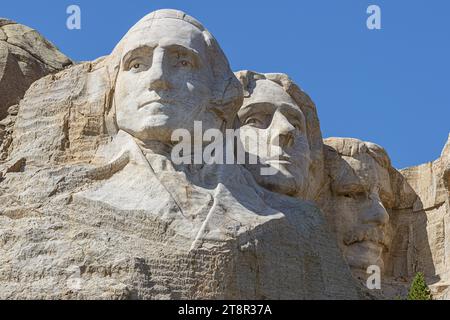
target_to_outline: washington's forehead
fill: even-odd
[[[185,47],[193,49],[199,52],[203,52],[207,46],[202,31],[190,23],[182,20],[166,18],[167,19],[150,20],[143,23],[139,24],[132,28],[122,40],[125,50],[126,51],[137,47],[146,45],[151,47],[162,46],[168,46],[172,44],[185,46]]]
[[[291,98],[289,94],[280,86],[274,82],[270,80],[258,80],[249,98],[245,99],[244,105],[256,103],[271,103],[277,105],[283,103],[288,103],[294,105],[296,105],[295,101]]]

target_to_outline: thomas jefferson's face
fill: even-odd
[[[212,93],[212,73],[207,56],[207,48],[202,32],[194,26],[184,21],[176,19],[156,19],[127,36],[115,90],[115,100],[117,116],[117,123],[119,128],[144,141],[155,140],[170,143],[172,132],[176,129],[184,128],[192,131],[194,120],[200,120],[211,99]]]
[[[329,208],[337,233],[339,244],[350,266],[354,269],[358,269],[365,272],[370,265],[376,265],[384,269],[383,255],[389,247],[389,239],[387,235],[389,218],[388,209],[392,207],[394,198],[390,183],[388,170],[382,167],[368,154],[362,154],[355,157],[341,156],[331,173],[333,197],[329,204]]]
[[[258,157],[258,165],[245,164],[247,168],[251,171],[258,183],[270,190],[289,195],[299,195],[307,188],[306,183],[311,163],[309,142],[307,138],[305,116],[299,107],[281,86],[270,80],[258,80],[250,98],[245,99],[242,107],[238,113],[240,125],[240,138],[245,151]],[[272,174],[266,175],[262,174],[261,168],[269,167]]]

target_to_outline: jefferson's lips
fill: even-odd
[[[154,99],[156,100],[151,100],[144,103],[139,106],[138,109],[140,109],[146,106],[156,103],[163,104],[167,104],[171,103],[171,101],[162,99]]]

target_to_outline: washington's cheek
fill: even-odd
[[[136,112],[138,108],[138,104],[139,98],[141,94],[139,88],[136,86],[130,86],[130,85],[134,79],[129,79],[123,77],[119,79],[116,85],[115,94],[114,96],[116,107],[117,112],[123,111],[129,112],[134,110]]]
[[[179,75],[174,75],[172,92],[174,97],[176,101],[182,102],[188,107],[195,109],[199,107],[206,107],[211,99],[210,81],[209,83],[205,78],[194,75],[184,74],[177,74]]]

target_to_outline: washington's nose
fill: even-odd
[[[277,111],[274,115],[272,123],[273,132],[274,132],[272,139],[272,144],[277,144],[278,141],[279,147],[287,147],[291,146],[294,142],[295,132],[296,128],[291,124],[286,116],[280,112]]]
[[[378,195],[370,195],[369,198],[370,204],[363,213],[362,217],[363,223],[369,224],[373,224],[381,226],[387,225],[389,221],[389,215],[386,209],[380,200]]]
[[[166,90],[170,88],[170,85],[167,78],[165,70],[164,52],[155,52],[154,54],[151,68],[149,69],[148,80],[149,90],[153,91],[154,90]]]

